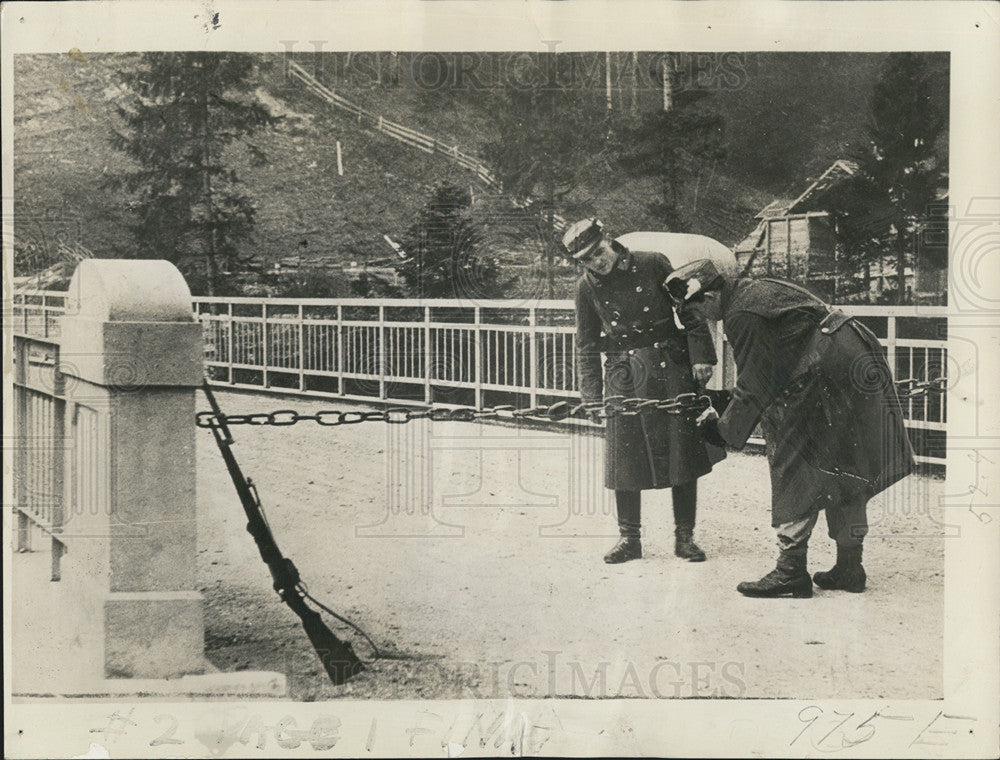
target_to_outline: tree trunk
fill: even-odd
[[[217,289],[218,268],[217,253],[217,235],[210,173],[211,159],[211,130],[209,117],[208,94],[208,71],[203,66],[202,70],[202,83],[200,98],[202,125],[203,153],[201,170],[204,200],[206,205],[209,228],[206,253],[206,268],[208,295],[214,297]]]
[[[672,106],[672,96],[670,79],[666,57],[661,61],[662,83],[662,110],[665,112],[670,110]]]
[[[545,260],[547,299],[554,299],[554,261],[553,248],[554,244],[550,235],[546,235]],[[550,191],[549,196],[549,205],[547,213],[547,230],[554,230],[554,191]]]
[[[605,53],[605,91],[606,107],[609,112],[613,110],[611,79],[611,53],[607,50]]]
[[[896,239],[897,253],[897,304],[905,304],[905,275],[907,236],[904,230],[902,221],[897,221],[897,235]]]
[[[639,64],[637,51],[632,51],[631,74],[631,91],[630,114],[634,117],[637,113],[637,96]]]

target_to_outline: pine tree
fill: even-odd
[[[833,203],[839,242],[847,260],[865,267],[891,257],[895,264],[897,279],[896,301],[901,304],[906,300],[905,269],[913,259],[918,227],[935,213],[937,196],[947,177],[946,154],[940,150],[940,139],[947,129],[947,89],[922,54],[902,53],[889,56],[873,92],[864,141],[852,149],[852,157],[857,166],[857,175],[836,191]]]
[[[501,182],[505,194],[514,198],[537,200],[533,207],[545,216],[548,230],[553,230],[555,214],[565,197],[582,183],[590,173],[603,169],[608,133],[608,115],[600,94],[583,87],[559,84],[574,81],[574,69],[582,65],[578,55],[547,54],[540,57],[541,67],[528,84],[509,84],[495,97],[490,110],[498,137],[484,145],[483,153]],[[544,250],[548,297],[554,297],[554,258],[558,243],[554,232],[546,236]]]
[[[408,257],[395,267],[403,279],[409,296],[421,298],[502,298],[509,281],[502,280],[498,260],[485,255],[480,250],[483,236],[471,212],[471,200],[468,189],[446,184],[435,188],[427,205],[421,210],[419,218],[408,230],[399,243]]]
[[[241,190],[238,176],[227,160],[226,148],[274,121],[266,109],[254,100],[250,91],[255,62],[247,53],[145,53],[138,68],[121,73],[121,82],[129,94],[117,108],[124,129],[112,131],[112,144],[135,160],[139,168],[118,180],[131,197],[130,208],[138,219],[131,227],[140,257],[165,258],[177,264],[197,291],[202,283],[210,296],[220,292],[220,274],[235,272],[241,267],[240,246],[253,228],[255,205]]]
[[[689,81],[681,81],[676,60],[673,67],[664,66],[661,76],[667,76],[671,107],[646,114],[637,121],[621,121],[617,129],[621,169],[631,174],[655,178],[660,186],[660,197],[649,202],[649,210],[670,231],[683,232],[690,230],[690,224],[682,209],[682,193],[686,183],[708,163],[722,160],[726,155],[723,117],[709,108],[702,102],[710,92],[695,85],[699,77],[693,75]]]

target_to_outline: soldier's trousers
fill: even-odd
[[[825,510],[829,537],[844,547],[860,547],[868,530],[866,507],[868,499],[863,494],[840,504],[827,506]],[[806,553],[808,541],[818,519],[818,511],[799,520],[783,523],[777,527],[778,546],[782,553],[792,555],[802,555]]]

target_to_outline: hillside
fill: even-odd
[[[541,253],[545,229],[514,211],[506,200],[491,194],[473,174],[442,157],[424,153],[363,126],[284,77],[281,56],[258,56],[258,95],[282,120],[277,128],[232,151],[230,160],[257,204],[257,225],[248,249],[263,270],[278,262],[387,262],[394,256],[382,235],[398,239],[412,223],[434,185],[443,182],[472,186],[491,251],[503,261],[531,266]],[[754,215],[776,195],[797,187],[839,155],[858,132],[865,103],[883,55],[751,55],[736,61],[743,73],[736,86],[712,89],[709,104],[725,115],[729,156],[716,164],[698,167],[682,198],[682,209],[694,229],[733,246],[755,226]],[[103,181],[128,167],[125,159],[109,144],[108,135],[115,120],[116,70],[136,64],[135,55],[77,55],[19,55],[15,60],[14,144],[15,262],[19,270],[31,269],[60,240],[81,244],[99,256],[156,256],[156,251],[134,251],[130,245],[125,204]],[[317,74],[340,94],[385,117],[439,138],[477,156],[494,129],[482,104],[491,92],[465,88],[423,88],[404,81],[346,81],[335,57],[327,57]],[[613,232],[663,228],[646,207],[658,192],[649,180],[625,175],[596,158],[592,177],[568,197],[561,212],[567,219],[596,213]],[[655,107],[659,93],[649,87],[639,92],[638,109]],[[336,141],[341,143],[344,175],[337,175]],[[313,68],[318,62],[301,55],[302,64]],[[615,103],[625,106],[623,89]]]

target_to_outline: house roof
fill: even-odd
[[[857,164],[843,159],[838,159],[796,199],[789,206],[786,213],[800,213],[811,210],[811,203],[819,198],[831,188],[849,177],[854,176],[858,168]]]
[[[766,219],[779,217],[785,215],[792,201],[786,199],[775,199],[754,216],[757,219]]]
[[[756,228],[734,248],[737,254],[749,252],[760,246],[764,232],[765,222],[772,219],[779,218],[792,214],[804,213],[816,208],[815,203],[831,188],[856,173],[858,166],[849,160],[839,159],[832,164],[797,197],[791,201],[784,199],[775,199],[754,216],[759,222]]]

